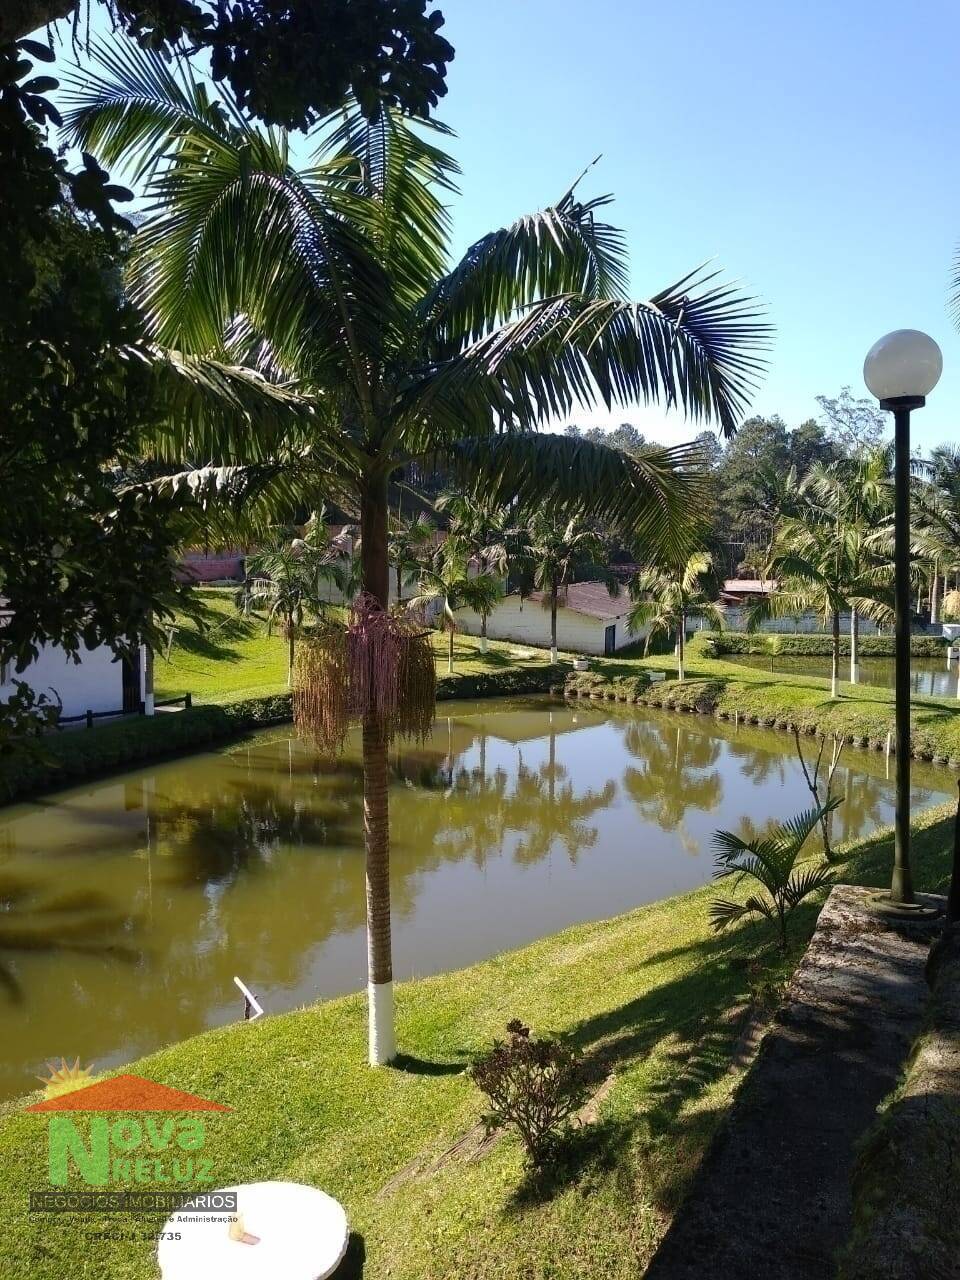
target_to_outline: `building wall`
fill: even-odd
[[[43,645],[36,661],[20,674],[16,673],[12,665],[0,671],[0,698],[6,699],[14,693],[14,680],[24,681],[38,694],[55,690],[62,700],[62,716],[82,715],[86,711],[118,711],[122,705],[122,664],[108,647],[101,646],[92,650],[81,650],[81,661],[77,665],[57,646]]]
[[[788,634],[824,632],[830,629],[820,614],[810,612],[802,614],[798,617],[770,618],[763,620],[758,629],[763,632]],[[723,610],[725,631],[744,632],[748,629],[747,625],[748,611],[746,607],[728,606]],[[872,635],[877,633],[878,627],[873,621],[859,616],[859,634],[864,635]],[[841,634],[849,635],[851,618],[849,613],[840,613],[840,626]]]
[[[487,633],[490,638],[546,648],[550,647],[550,611],[538,602],[529,600],[521,602],[518,596],[512,595],[503,599],[488,619]],[[626,617],[604,620],[585,615],[561,606],[558,610],[557,629],[558,647],[562,650],[602,655],[604,651],[605,626],[616,625],[616,648],[621,648],[645,636],[645,630],[635,633],[629,630]],[[481,619],[471,610],[462,609],[457,612],[457,625],[465,634],[479,635]]]
[[[195,551],[184,552],[177,576],[180,580],[190,582],[242,581],[244,576],[244,555],[239,551],[233,551],[211,554]]]

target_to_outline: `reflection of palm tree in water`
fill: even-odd
[[[719,758],[720,745],[717,739],[679,727],[665,726],[637,720],[629,724],[623,740],[631,755],[642,762],[642,768],[626,768],[622,784],[645,820],[656,824],[666,831],[680,831],[682,845],[688,853],[699,853],[699,844],[683,830],[683,821],[689,808],[711,812],[721,801],[723,789],[719,771],[713,767]]]
[[[18,957],[30,954],[80,954],[101,956],[116,960],[135,962],[139,953],[123,940],[125,928],[129,923],[129,912],[117,910],[109,898],[95,892],[83,890],[61,892],[42,883],[34,883],[5,874],[0,879],[0,984],[16,1003],[23,999]]]
[[[523,865],[533,864],[547,857],[556,841],[560,841],[572,861],[597,841],[597,829],[584,824],[590,816],[611,804],[617,789],[610,781],[600,790],[577,795],[556,755],[556,734],[548,734],[548,762],[537,771],[523,763],[522,750],[518,747],[518,766],[511,790],[509,774],[501,767],[489,773],[486,766],[487,736],[482,727],[476,737],[479,758],[477,767],[456,769],[452,758],[443,762],[450,775],[441,805],[429,794],[416,809],[412,830],[404,830],[404,841],[415,838],[421,848],[435,847],[443,856],[457,859],[469,855],[481,867],[489,855],[502,850],[508,832],[520,835],[514,850],[514,860]]]

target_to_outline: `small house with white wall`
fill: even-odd
[[[152,711],[153,691],[148,676],[144,650],[140,649],[132,660],[118,658],[108,646],[102,645],[91,649],[81,646],[77,663],[61,647],[51,644],[40,644],[37,658],[18,674],[13,663],[0,666],[0,700],[5,700],[15,693],[15,681],[25,682],[37,695],[44,694],[53,701],[61,700],[61,718],[83,717],[89,710],[96,715],[127,713],[136,713],[145,702],[148,713]]]
[[[598,582],[569,583],[560,592],[557,617],[557,643],[561,651],[598,655],[611,654],[646,637],[647,627],[632,630],[627,619],[634,605],[628,592],[622,588],[616,598],[612,598],[605,584]],[[487,633],[490,638],[549,648],[551,643],[550,593],[534,592],[530,596],[508,595],[497,606],[488,618]],[[470,609],[460,609],[456,615],[458,628],[467,634],[479,635],[481,619]]]

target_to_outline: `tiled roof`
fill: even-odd
[[[560,594],[560,606],[582,614],[600,619],[613,619],[621,616],[630,611],[631,603],[628,593],[622,589],[617,599],[612,599],[604,583],[594,581],[573,583],[567,585]],[[537,591],[532,593],[530,599],[546,606],[549,606],[549,594]]]
[[[748,594],[769,594],[775,589],[776,585],[775,579],[729,579],[724,581],[723,588],[724,592]]]

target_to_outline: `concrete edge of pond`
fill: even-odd
[[[741,724],[793,734],[795,723],[783,716],[761,716],[751,712],[740,715],[724,710],[719,710],[706,699],[702,703],[681,701],[671,697],[621,696],[613,685],[602,682],[590,690],[567,686],[554,690],[569,700],[599,701],[630,705],[651,709],[696,715],[736,725]],[[956,774],[960,774],[960,756],[944,756],[925,750],[918,749],[910,751],[911,758],[945,768]],[[859,749],[881,752],[886,751],[886,742],[866,734],[843,734],[841,736],[846,744]],[[820,736],[820,729],[815,725],[797,722],[801,736]],[[723,681],[723,677],[688,677],[688,684],[715,684]],[[895,756],[895,749],[891,741],[889,755]],[[960,699],[956,711],[960,714]]]
[[[195,702],[191,708],[149,717],[132,715],[109,720],[92,729],[69,730],[44,738],[44,756],[6,757],[0,764],[0,808],[60,791],[81,783],[117,776],[143,765],[187,755],[236,740],[265,729],[293,722],[290,691],[277,692],[216,702]],[[559,668],[545,664],[475,674],[455,672],[438,680],[437,701],[531,696],[556,692],[557,677],[568,669],[565,663]]]
[[[922,1023],[927,996],[925,965],[937,924],[903,923],[879,918],[869,907],[870,889],[838,884],[831,890],[809,945],[731,1109],[647,1271],[647,1280],[756,1280],[832,1280],[853,1221],[851,1181],[858,1144],[876,1119],[878,1108],[896,1086]]]

